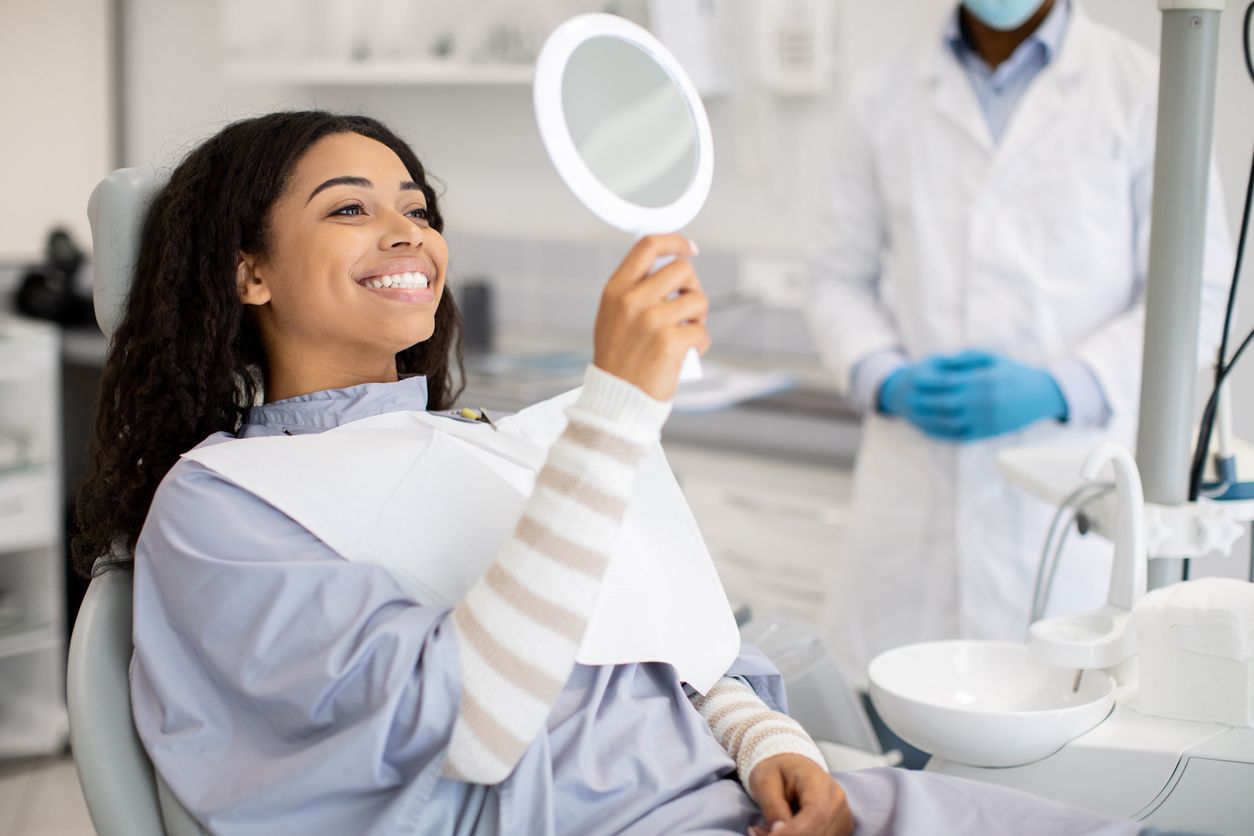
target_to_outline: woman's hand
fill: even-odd
[[[853,832],[854,820],[843,790],[838,782],[824,769],[807,757],[794,754],[782,754],[765,759],[754,768],[750,776],[751,794],[759,803],[766,825],[749,828],[749,836],[808,836],[812,834],[824,836],[844,836]]]
[[[706,324],[708,302],[689,258],[696,252],[689,240],[679,235],[645,236],[632,248],[604,288],[595,326],[594,362],[597,367],[638,387],[656,400],[670,401],[678,384],[678,376],[686,352],[693,347],[703,354],[710,344]],[[651,273],[654,263],[665,256],[675,257],[674,261]]]

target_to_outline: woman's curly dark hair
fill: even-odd
[[[239,252],[264,253],[269,242],[267,220],[296,164],[314,143],[330,134],[355,133],[376,140],[395,152],[425,195],[432,228],[444,230],[436,194],[421,163],[405,142],[373,118],[317,111],[274,113],[233,123],[190,153],[156,194],[145,217],[133,281],[124,315],[113,337],[102,378],[88,474],[78,490],[72,553],[76,570],[89,577],[97,559],[108,555],[104,568],[127,565],[157,487],[179,456],[214,432],[237,432],[263,389],[264,355],[259,337],[238,296],[235,274]],[[459,311],[447,287],[436,312],[433,337],[396,354],[398,373],[427,375],[430,409],[446,409],[457,395],[464,377]]]

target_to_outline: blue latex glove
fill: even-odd
[[[930,358],[931,370],[925,387],[918,389],[910,399],[907,417],[928,435],[952,441],[972,441],[1010,433],[1046,417],[1065,422],[1068,412],[1065,398],[1055,379],[1046,370],[1025,365],[999,354],[982,351],[966,351],[956,354]],[[920,416],[917,422],[910,414]]]
[[[952,378],[955,373],[973,369],[984,364],[982,358],[971,357],[969,362],[960,355],[948,357],[935,356],[901,367],[888,376],[879,389],[877,407],[881,413],[903,418],[929,436],[951,440],[952,430],[947,413],[931,407],[936,398],[957,396],[961,381]]]

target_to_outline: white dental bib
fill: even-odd
[[[424,606],[453,606],[491,565],[522,513],[548,449],[566,427],[564,408],[575,399],[578,389],[496,422],[501,430],[421,412],[393,412],[345,424],[322,433],[232,440],[183,454],[261,498],[296,521],[347,560],[377,564],[389,570],[407,593]],[[681,680],[704,694],[726,671],[739,653],[740,637],[726,597],[703,540],[659,444],[654,446],[641,464],[618,543],[610,560],[577,660],[590,666],[662,661],[674,666]]]

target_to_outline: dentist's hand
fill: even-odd
[[[929,437],[957,441],[947,415],[932,408],[933,398],[955,394],[959,383],[952,378],[953,373],[965,369],[960,360],[934,356],[897,369],[882,383],[878,393],[877,406],[882,414],[904,418]]]
[[[749,829],[750,836],[845,836],[853,832],[854,820],[844,792],[839,783],[824,769],[807,757],[794,754],[782,754],[765,759],[754,768],[749,778],[751,793],[761,808],[766,824]]]
[[[958,354],[931,358],[933,373],[909,401],[909,408],[920,417],[920,428],[934,437],[955,441],[974,441],[1013,432],[1039,420],[1050,418],[1065,422],[1068,412],[1065,398],[1055,379],[1045,370],[1020,363],[997,353],[978,351],[965,351]]]
[[[695,348],[704,355],[710,343],[707,327],[708,302],[689,258],[696,252],[688,238],[678,235],[656,235],[643,237],[629,252],[604,288],[596,321],[594,343],[594,364],[602,370],[633,384],[657,400],[669,401],[677,388],[679,372],[688,349]],[[676,260],[651,273],[656,260],[671,255]]]

